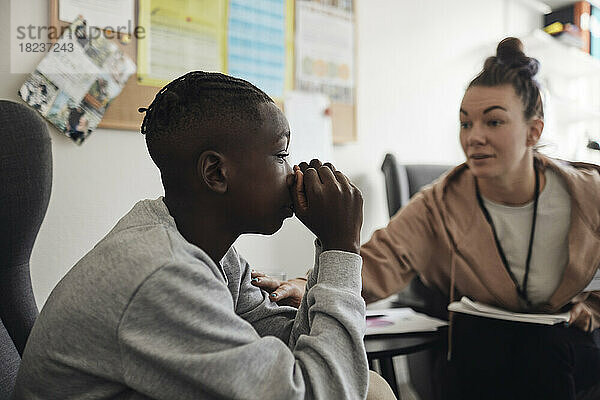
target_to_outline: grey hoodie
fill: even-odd
[[[356,254],[338,251],[321,252],[317,245],[315,268],[308,279],[307,291],[299,310],[270,303],[266,293],[250,284],[250,266],[232,247],[217,266],[201,249],[182,238],[161,198],[140,202],[116,224],[113,230],[71,269],[53,291],[38,317],[26,347],[16,385],[16,399],[363,399],[367,393],[368,367],[363,343],[365,306],[361,296],[361,258]]]

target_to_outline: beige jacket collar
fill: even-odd
[[[470,263],[473,273],[488,289],[499,305],[512,310],[522,309],[522,303],[517,294],[515,286],[504,266],[496,248],[488,243],[494,243],[493,233],[478,204],[475,193],[475,179],[466,164],[461,164],[448,173],[443,179],[441,185],[435,185],[432,194],[439,207],[450,243],[454,246],[457,254]],[[600,177],[596,171],[600,171],[600,167],[591,164],[579,163],[568,163],[550,159],[540,154],[535,154],[543,170],[549,168],[558,173],[565,181],[572,200],[571,224],[569,232],[569,261],[560,284],[547,303],[540,306],[540,311],[556,311],[581,292],[596,272],[600,263]]]

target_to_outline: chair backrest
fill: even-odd
[[[0,400],[10,397],[24,348],[38,311],[32,289],[29,268],[31,252],[49,202],[52,180],[52,162],[51,143],[47,125],[37,112],[22,104],[0,99],[0,320]]]
[[[407,204],[412,196],[425,186],[429,184],[435,180],[445,172],[453,167],[449,165],[411,164],[398,164],[394,155],[388,152],[385,157],[381,167],[385,177],[386,191],[389,216],[392,217],[399,209]]]
[[[427,164],[417,165],[410,165],[398,164],[393,154],[387,153],[381,167],[385,177],[386,190],[388,205],[388,210],[390,218],[402,207],[408,203],[411,197],[423,187],[433,182],[442,174],[453,167],[446,165],[431,165]],[[448,319],[448,314],[446,309],[448,298],[439,289],[427,287],[417,275],[402,291],[398,293],[393,303],[394,307],[410,307],[419,312],[443,319]]]

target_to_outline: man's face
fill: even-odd
[[[249,233],[272,234],[281,228],[284,219],[293,216],[292,201],[289,190],[289,186],[294,172],[287,161],[290,133],[287,121],[282,112],[273,103],[264,103],[259,106],[261,117],[261,122],[256,132],[250,132],[242,140],[243,144],[238,151],[233,162],[235,166],[229,179],[229,193],[232,200],[234,223],[241,227],[242,233]]]

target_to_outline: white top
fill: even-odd
[[[529,273],[527,289],[528,296],[533,305],[547,301],[557,288],[561,280],[568,261],[568,234],[570,225],[571,205],[570,196],[565,184],[560,176],[547,168],[545,173],[546,183],[539,197],[537,220]],[[487,199],[483,198],[484,203],[493,221],[501,245],[503,249],[512,272],[522,287],[524,275],[531,229],[534,201],[521,206],[509,206],[493,202]]]

